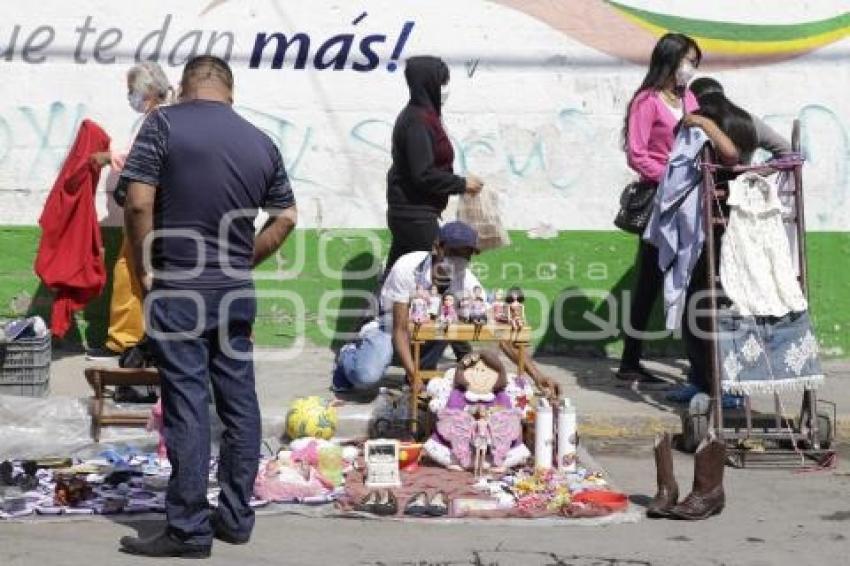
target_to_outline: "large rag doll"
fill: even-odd
[[[437,411],[436,431],[424,446],[425,453],[435,462],[452,469],[492,468],[497,472],[523,464],[531,454],[522,441],[522,412],[514,408],[510,397],[505,391],[508,381],[505,369],[496,352],[486,351],[465,356],[455,368],[453,386],[444,407]],[[487,443],[485,454],[480,453],[484,447],[479,434],[485,425],[480,419],[486,419]]]

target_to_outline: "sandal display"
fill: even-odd
[[[406,505],[404,511],[405,515],[416,517],[423,517],[429,515],[429,508],[427,495],[423,490],[411,496]]]
[[[398,503],[395,495],[389,489],[384,489],[379,492],[378,501],[375,505],[374,514],[381,516],[389,516],[397,514],[398,510]]]
[[[370,491],[355,507],[356,511],[369,513],[376,514],[376,506],[378,502],[378,491]]]
[[[427,512],[429,516],[438,517],[446,516],[448,513],[448,499],[446,493],[443,491],[437,491],[431,498],[427,507]]]

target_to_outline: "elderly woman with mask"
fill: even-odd
[[[87,351],[87,358],[91,360],[114,358],[140,341],[144,333],[140,285],[133,275],[131,270],[130,249],[125,238],[113,272],[113,283],[108,334],[105,346]],[[134,65],[127,73],[127,97],[130,108],[143,116],[138,120],[126,152],[111,151],[95,153],[91,157],[92,161],[103,167],[110,166],[111,170],[107,180],[107,189],[112,191],[116,202],[122,207],[126,190],[126,183],[121,182],[120,175],[128,152],[138,128],[147,114],[160,105],[170,103],[174,97],[174,91],[160,65],[150,60]]]

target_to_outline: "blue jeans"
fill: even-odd
[[[345,346],[341,349],[333,377],[333,386],[338,391],[369,391],[375,389],[391,363],[394,350],[391,333],[382,328],[376,328],[367,332],[356,341]],[[422,350],[420,365],[422,369],[435,369],[437,364],[449,342],[440,341],[427,343]],[[472,349],[465,343],[451,343],[456,355],[461,356]]]
[[[221,489],[217,514],[228,531],[241,535],[249,535],[254,525],[254,513],[249,505],[257,472],[261,441],[261,419],[255,388],[255,379],[252,355],[251,331],[256,312],[256,302],[251,287],[239,291],[245,295],[227,304],[229,291],[209,291],[193,292],[197,302],[188,297],[151,297],[148,325],[150,329],[162,382],[164,434],[172,471],[166,496],[166,512],[169,533],[190,544],[210,545],[213,537],[207,495],[210,460],[209,383],[211,379],[218,414],[224,426],[219,455],[218,480]],[[187,333],[175,339],[160,337],[156,333]]]

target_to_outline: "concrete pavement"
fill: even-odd
[[[521,525],[495,525],[482,520],[474,524],[439,523],[417,524],[375,520],[317,519],[283,515],[259,517],[251,543],[242,547],[216,543],[209,564],[359,566],[599,566],[793,566],[819,564],[846,564],[850,543],[847,527],[850,516],[847,494],[850,482],[846,469],[802,475],[789,470],[725,469],[726,507],[722,515],[697,523],[642,519],[637,523],[590,527],[544,526],[531,521]],[[118,566],[153,562],[119,553],[117,540],[123,535],[148,534],[163,527],[160,522],[113,521],[105,517],[82,521],[24,524],[0,524],[0,563],[10,566],[53,565]],[[626,442],[595,451],[594,455],[637,505],[645,504],[654,492],[655,476],[649,444]],[[675,469],[682,493],[689,492],[693,463],[692,456],[674,453]]]

